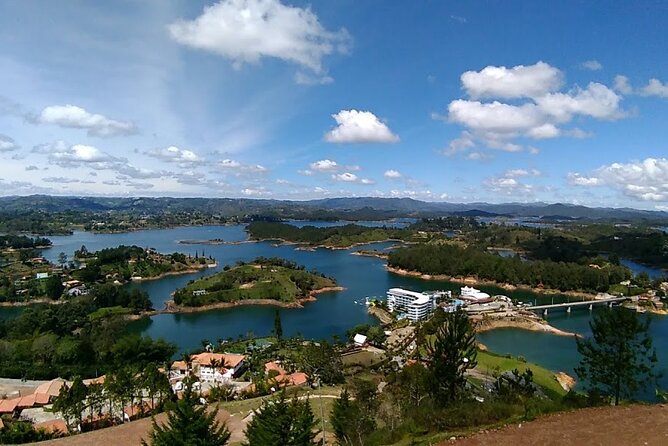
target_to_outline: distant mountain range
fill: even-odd
[[[270,200],[261,199],[140,197],[134,198],[92,197],[73,197],[34,195],[0,197],[0,212],[18,212],[35,211],[49,213],[68,212],[86,212],[93,213],[126,212],[149,214],[172,212],[200,212],[225,216],[235,216],[255,214],[264,214],[298,218],[315,214],[334,215],[377,218],[434,216],[442,214],[491,217],[498,216],[521,217],[540,217],[547,220],[570,219],[643,220],[668,220],[668,212],[640,210],[628,208],[592,208],[584,206],[558,203],[505,203],[501,204],[428,202],[405,198],[352,197],[348,198],[330,198],[306,201]]]

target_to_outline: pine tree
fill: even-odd
[[[319,444],[314,440],[318,433],[315,428],[317,423],[308,400],[301,401],[296,398],[291,401],[286,400],[285,392],[281,392],[279,396],[272,400],[266,400],[248,425],[245,432],[247,440],[244,446],[309,446]]]
[[[376,424],[372,414],[368,411],[362,409],[359,402],[351,399],[347,389],[344,389],[339,398],[334,401],[330,418],[333,431],[337,440],[338,444],[345,445],[364,446],[366,437],[376,429]]]
[[[466,370],[473,368],[477,365],[476,359],[477,355],[475,333],[466,314],[459,310],[453,313],[448,313],[443,324],[438,328],[434,339],[427,342],[428,361],[427,365],[431,374],[430,381],[430,391],[436,402],[443,405],[459,398],[466,384],[465,374]]]
[[[168,419],[166,424],[161,425],[153,418],[153,430],[150,435],[150,446],[219,446],[227,444],[231,434],[225,425],[220,424],[215,420],[218,410],[207,411],[207,407],[199,405],[198,397],[192,389],[192,384],[194,380],[186,379],[183,396],[168,413]],[[148,446],[147,441],[142,441],[142,446]]]
[[[280,313],[277,309],[275,313],[274,326],[274,333],[276,337],[279,341],[282,339],[283,333],[281,318]]]
[[[611,310],[606,308],[594,315],[590,325],[593,338],[583,339],[576,338],[578,352],[582,355],[580,365],[575,370],[579,378],[587,383],[587,389],[591,392],[613,397],[615,405],[618,405],[620,398],[633,396],[637,392],[656,382],[657,374],[653,371],[657,360],[649,332],[649,318],[641,320],[636,313],[622,309]]]

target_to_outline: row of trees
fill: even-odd
[[[125,367],[106,374],[104,382],[85,385],[80,376],[75,377],[71,385],[64,385],[61,389],[59,395],[54,401],[53,410],[63,415],[70,428],[75,428],[79,426],[84,430],[90,427],[97,427],[101,424],[109,425],[124,420],[123,408],[137,404],[142,412],[147,407],[147,412],[154,413],[161,411],[164,402],[172,399],[173,393],[167,376],[159,369],[157,363],[146,364],[141,370],[131,367]],[[146,406],[149,401],[150,405]]]
[[[630,278],[631,274],[627,268],[611,265],[604,268],[594,268],[581,264],[547,261],[523,261],[517,256],[508,258],[471,248],[464,248],[451,244],[439,245],[424,244],[395,250],[390,253],[388,261],[389,266],[430,274],[442,274],[452,276],[476,276],[481,279],[489,280],[516,285],[542,286],[563,291],[572,290],[582,290],[592,292],[603,292],[608,290],[609,286]]]
[[[0,249],[5,249],[9,248],[16,249],[23,249],[43,247],[49,247],[53,243],[48,238],[38,237],[30,237],[23,235],[15,235],[9,234],[7,235],[0,235]]]

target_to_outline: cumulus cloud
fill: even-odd
[[[645,96],[656,96],[664,98],[668,98],[668,83],[663,83],[657,79],[653,78],[648,81],[648,84],[641,89],[640,93]]]
[[[338,113],[332,115],[338,125],[325,135],[325,141],[333,143],[393,143],[399,141],[399,137],[390,130],[388,126],[372,113],[368,111],[358,111],[353,109],[351,110],[342,110]]]
[[[626,196],[641,201],[651,201],[664,202],[668,201],[668,158],[647,158],[643,160],[626,163],[615,163],[603,166],[593,171],[591,175],[585,176],[574,172],[569,174],[567,179],[570,184],[582,186],[607,186],[620,191]]]
[[[483,182],[483,186],[492,192],[507,195],[530,195],[534,193],[536,187],[521,182],[514,178],[510,178],[505,176],[503,177],[489,178]]]
[[[599,71],[603,69],[603,66],[599,61],[595,60],[588,60],[581,63],[580,67],[586,70],[593,71]]]
[[[43,109],[37,117],[32,118],[33,121],[40,124],[50,124],[57,125],[61,127],[83,129],[87,130],[88,136],[105,137],[128,135],[136,133],[137,129],[134,123],[130,121],[120,121],[112,119],[100,114],[91,113],[80,107],[67,104],[69,105],[59,105],[49,106]]]
[[[388,179],[394,180],[402,178],[402,174],[399,171],[391,169],[384,172],[384,177]]]
[[[480,144],[489,148],[511,152],[525,150],[524,146],[515,141],[520,138],[534,140],[549,139],[566,136],[579,138],[589,136],[587,132],[579,128],[564,128],[567,124],[580,117],[602,120],[615,120],[627,116],[621,107],[622,96],[606,86],[592,81],[584,88],[576,86],[565,92],[558,91],[562,83],[561,71],[542,62],[529,66],[519,66],[509,69],[505,67],[487,67],[479,72],[470,71],[462,74],[462,85],[472,99],[455,99],[449,103],[447,117],[434,113],[433,118],[460,125],[464,128],[460,136],[449,143],[442,153],[452,155],[473,150]],[[490,101],[482,101],[477,98],[498,98]],[[498,99],[514,99],[510,103]]]
[[[255,174],[264,174],[270,170],[261,165],[257,164],[245,164],[235,160],[229,159],[224,159],[217,164],[220,169],[238,176],[242,175]]]
[[[164,148],[151,150],[145,153],[149,156],[166,162],[175,163],[184,166],[188,166],[201,163],[203,160],[194,152],[188,149],[181,149],[175,146],[171,146]]]
[[[630,84],[628,77],[622,75],[618,75],[614,77],[613,85],[613,89],[618,92],[622,94],[631,94],[633,89]]]
[[[187,46],[221,55],[231,60],[235,68],[239,68],[246,63],[257,63],[264,57],[275,58],[296,64],[317,74],[323,74],[322,60],[325,56],[335,53],[346,53],[350,46],[350,37],[346,30],[330,31],[323,27],[318,18],[309,8],[302,8],[283,4],[278,0],[223,0],[213,5],[206,6],[201,15],[193,20],[179,20],[169,25],[168,30],[173,40]]]
[[[505,172],[503,176],[507,178],[526,177],[532,176],[534,177],[541,176],[542,172],[536,169],[510,169]]]
[[[488,66],[478,72],[474,71],[467,71],[461,75],[462,86],[469,96],[473,98],[495,97],[509,99],[509,98],[536,97],[558,90],[563,83],[563,76],[560,70],[541,61],[529,66],[519,65],[509,69],[504,66]]]
[[[310,171],[326,172],[338,170],[339,166],[336,161],[331,160],[327,159],[323,159],[310,164]]]
[[[93,146],[80,144],[76,144],[64,150],[59,150],[58,148],[50,154],[50,159],[56,163],[68,167],[66,166],[78,165],[82,163],[103,163],[115,161],[117,159]]]
[[[366,185],[371,185],[376,183],[373,180],[365,178],[360,178],[356,175],[352,173],[348,172],[337,174],[332,174],[331,177],[334,181],[349,183],[354,183]]]
[[[19,147],[12,138],[6,135],[2,134],[0,134],[0,153],[13,151],[18,149]]]

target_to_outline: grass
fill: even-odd
[[[517,369],[522,372],[529,368],[532,370],[535,383],[541,386],[549,397],[553,398],[562,396],[567,393],[557,381],[553,372],[538,365],[522,361],[518,358],[501,356],[493,353],[478,350],[477,359],[478,364],[476,369],[483,373],[490,374],[493,372],[501,373]]]
[[[367,351],[361,351],[348,355],[342,356],[341,359],[344,366],[358,365],[366,367],[370,367],[380,362],[384,359],[384,355],[375,354],[375,353]]]
[[[115,306],[113,307],[109,307],[101,308],[92,313],[88,314],[89,320],[93,321],[97,320],[113,315],[118,315],[131,314],[133,310],[128,308],[126,308],[119,306]]]

